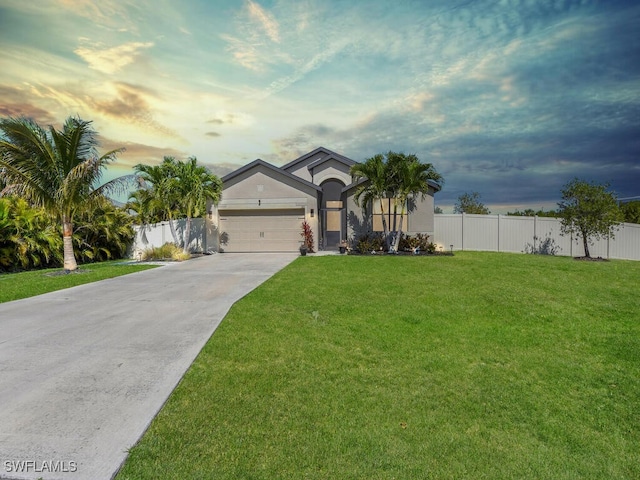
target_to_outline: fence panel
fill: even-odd
[[[517,252],[530,252],[571,256],[584,256],[584,250],[582,240],[579,236],[561,235],[561,219],[544,217],[523,217],[496,215],[436,214],[434,218],[434,243],[448,250],[452,244],[455,250],[471,250]],[[594,257],[640,260],[640,224],[622,224],[613,238],[604,238],[589,245],[590,255]]]
[[[469,250],[498,251],[498,237],[498,224],[499,220],[497,215],[481,215],[465,214],[463,222],[463,239],[464,249]]]
[[[434,243],[443,247],[443,249],[448,251],[452,248],[455,250],[463,250],[462,239],[462,216],[454,214],[438,214],[434,216],[436,221],[434,231]]]
[[[527,249],[532,250],[536,248],[535,235],[535,222],[531,221],[529,217],[507,216],[499,216],[499,251],[512,252],[525,252]]]
[[[535,219],[536,233],[535,244],[537,253],[561,255],[566,256],[572,256],[575,249],[570,235],[561,235],[561,224],[558,219],[549,217],[526,217]]]
[[[174,239],[170,227],[169,222],[162,222],[155,224],[135,225],[136,236],[130,249],[132,258],[137,256],[138,252],[155,247],[159,247],[169,242],[173,243]],[[189,252],[196,252],[203,251],[206,247],[206,238],[205,223],[204,219],[198,218],[191,221],[189,248]],[[174,224],[179,243],[183,241],[186,224],[186,219],[174,220]]]
[[[615,237],[611,240],[609,253],[611,258],[630,259],[640,259],[640,224],[623,223],[619,230],[615,232]]]

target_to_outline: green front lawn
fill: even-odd
[[[125,264],[120,260],[92,264],[80,265],[79,273],[64,274],[62,269],[35,270],[17,273],[0,274],[0,303],[29,297],[80,285],[140,271],[156,267],[149,264]]]
[[[640,262],[577,262],[570,258],[460,251],[453,257],[364,257],[338,256],[301,258],[237,303],[217,330],[138,445],[133,448],[117,479],[427,479],[640,479]]]

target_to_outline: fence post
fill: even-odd
[[[501,215],[499,213],[497,221],[498,219],[497,230],[498,228],[497,237],[497,251],[500,252],[500,219]]]
[[[462,225],[461,228],[461,250],[465,251],[464,250],[464,224],[465,214],[463,211],[461,218]]]
[[[534,215],[534,227],[533,246],[534,252],[537,252],[537,215]]]

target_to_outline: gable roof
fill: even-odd
[[[311,169],[318,165],[327,161],[333,159],[349,167],[357,163],[356,161],[332,151],[324,147],[318,147],[312,151],[288,163],[281,167],[284,170],[288,170],[320,153],[324,154],[323,156],[310,164],[307,168]]]
[[[322,188],[297,176],[292,174],[261,159],[257,159],[252,162],[228,174],[221,178],[223,184],[244,173],[258,166],[262,166],[272,171],[296,181],[301,184],[312,188],[317,191],[322,191]]]

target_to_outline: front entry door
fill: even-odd
[[[323,222],[324,230],[323,235],[325,248],[330,250],[337,249],[340,243],[343,238],[342,225],[343,210],[341,201],[327,201],[326,204],[327,208],[323,209]]]

